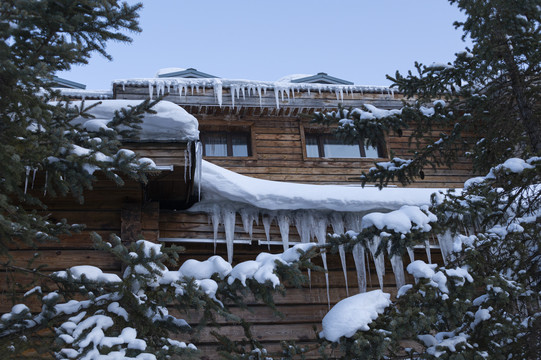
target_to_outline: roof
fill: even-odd
[[[86,85],[65,79],[55,76],[53,76],[52,82],[54,87],[60,88],[79,89],[83,90],[86,89]]]
[[[186,69],[178,68],[168,68],[164,69],[160,69],[156,75],[160,78],[169,78],[173,77],[190,78],[217,78],[217,76],[198,71],[197,69],[191,68]]]
[[[326,84],[349,85],[353,85],[354,83],[346,80],[337,78],[329,75],[327,73],[321,72],[315,75],[304,77],[291,79],[290,82],[295,83],[313,83]]]

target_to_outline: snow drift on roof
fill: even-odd
[[[173,67],[167,67],[169,68],[165,68],[159,69],[155,75],[156,79],[157,78],[161,75],[178,72],[179,72],[187,70],[185,68]]]
[[[62,95],[67,96],[71,98],[79,98],[84,99],[88,98],[103,99],[111,99],[113,96],[113,92],[110,90],[92,90],[80,89],[58,88],[54,88],[54,90],[59,90]]]
[[[290,83],[293,80],[309,77],[313,76],[313,74],[290,74],[292,75],[287,75],[277,80],[277,82],[286,82]]]
[[[204,207],[206,203],[213,203],[221,201],[226,201],[244,204],[267,210],[320,210],[346,212],[356,212],[380,210],[393,210],[398,209],[404,205],[415,205],[419,206],[430,204],[430,195],[439,189],[413,188],[385,188],[381,190],[375,187],[370,187],[335,185],[317,185],[290,183],[251,178],[225,169],[206,161],[202,161],[201,191],[203,196],[202,201],[193,208]]]
[[[163,141],[190,141],[199,139],[198,123],[196,118],[177,105],[167,101],[161,101],[152,108],[158,113],[154,114],[146,114],[143,119],[142,128],[139,135],[139,139],[148,141],[152,140]],[[80,117],[72,121],[76,124],[81,124],[83,128],[95,131],[99,128],[106,128],[115,111],[128,106],[135,106],[141,103],[141,100],[103,100],[100,104],[87,112],[96,117],[92,119],[87,119]],[[85,101],[85,108],[99,101],[91,100],[93,101]],[[81,106],[81,101],[75,101],[70,103],[75,106]]]

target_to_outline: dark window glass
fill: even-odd
[[[209,156],[227,156],[227,136],[223,134],[215,133],[210,134],[206,134],[202,136],[204,147],[204,155]]]
[[[307,157],[341,158],[375,158],[382,157],[378,150],[378,149],[370,146],[362,145],[365,142],[361,142],[353,144],[346,144],[341,140],[329,134],[305,134],[306,152]]]
[[[200,134],[203,145],[203,155],[205,156],[226,157],[224,156],[243,157],[250,156],[250,137],[249,133],[237,132],[208,132]]]
[[[305,137],[306,145],[306,149],[307,157],[320,157],[319,152],[318,137],[314,135],[306,135]]]
[[[248,149],[249,139],[248,134],[244,133],[239,133],[235,134],[231,134],[231,144],[232,156],[242,157],[249,156],[249,147]]]

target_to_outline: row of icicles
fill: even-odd
[[[240,206],[240,204],[224,203],[210,205],[205,210],[212,225],[214,236],[214,251],[216,251],[216,243],[221,224],[225,234],[228,262],[232,263],[234,250],[236,214],[240,215],[244,231],[252,238],[253,224],[259,225],[260,218],[264,229],[266,240],[270,251],[270,228],[274,221],[278,226],[284,251],[290,247],[289,238],[290,226],[295,226],[301,242],[306,243],[314,241],[321,245],[325,244],[329,225],[335,234],[341,235],[345,233],[346,229],[360,233],[363,214],[350,212],[342,212],[325,213],[315,210],[270,211],[248,206]],[[375,236],[370,244],[368,254],[363,246],[355,245],[352,252],[356,270],[359,292],[367,292],[367,265],[371,258],[374,263],[380,287],[384,287],[385,263],[385,255],[383,251],[375,257],[375,254],[381,241],[380,237]],[[389,258],[395,278],[397,288],[402,287],[405,283],[404,267],[402,257],[394,255]],[[436,236],[445,259],[449,255],[453,245],[454,237],[447,233]],[[348,296],[349,296],[345,247],[342,244],[339,248],[339,253]],[[428,260],[431,264],[430,243],[426,240],[425,247]],[[326,253],[322,251],[321,255],[324,269],[328,270],[327,265]],[[408,247],[408,254],[411,262],[415,261],[413,249]],[[325,274],[328,301],[330,302],[328,273]],[[311,279],[310,269],[308,270],[309,281]]]

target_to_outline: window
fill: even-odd
[[[382,157],[382,151],[376,148],[366,145],[362,142],[351,144],[346,144],[331,134],[309,133],[305,135],[306,151],[307,157],[312,158],[320,157],[325,158],[375,158]]]
[[[203,145],[203,155],[211,157],[246,157],[251,156],[250,135],[248,132],[205,132],[201,134],[201,138]]]

